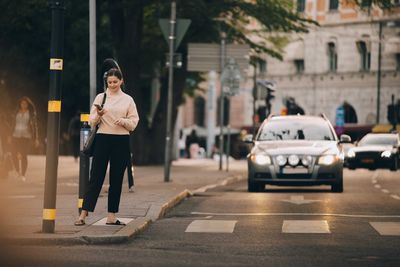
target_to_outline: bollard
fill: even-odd
[[[82,209],[83,203],[83,199],[87,185],[88,181],[89,181],[90,159],[89,157],[82,153],[83,147],[85,143],[89,136],[91,128],[90,127],[88,123],[89,119],[89,114],[86,114],[82,113],[80,117],[80,120],[82,124],[80,132],[80,151],[81,151],[80,155],[79,178],[79,189],[78,208],[79,215]]]

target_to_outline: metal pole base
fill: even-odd
[[[43,220],[42,225],[42,232],[45,233],[54,233],[55,229],[55,220]]]

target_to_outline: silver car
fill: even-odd
[[[263,191],[266,184],[277,185],[331,185],[332,192],[343,192],[343,160],[344,156],[341,147],[341,143],[351,143],[351,137],[342,134],[340,142],[330,122],[324,115],[319,116],[306,116],[294,115],[292,116],[271,116],[263,122],[255,138],[248,136],[246,141],[255,144],[247,158],[248,162],[248,192],[255,192]]]

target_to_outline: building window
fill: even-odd
[[[339,4],[339,0],[330,0],[329,3],[329,10],[338,10]]]
[[[297,0],[297,12],[304,12],[305,10],[305,0]]]
[[[362,41],[357,42],[357,44],[360,56],[360,71],[370,71],[371,55],[369,47],[366,42]]]
[[[372,0],[362,0],[361,3],[361,7],[365,8],[366,7],[370,7],[372,3]]]
[[[304,60],[302,59],[296,59],[298,60],[294,60],[294,62],[296,69],[296,74],[301,74],[303,73],[305,68],[304,65]]]
[[[206,126],[205,125],[205,101],[203,97],[196,97],[194,101],[194,123],[199,126],[202,127]]]
[[[400,71],[400,53],[397,53],[396,56],[396,71]]]
[[[393,0],[393,5],[396,6],[400,6],[400,0]]]
[[[263,74],[265,74],[267,71],[267,61],[260,59],[259,62],[259,72]]]
[[[336,72],[337,70],[337,54],[336,47],[335,43],[331,42],[329,42],[328,45],[328,57],[329,65],[328,67],[330,72]]]

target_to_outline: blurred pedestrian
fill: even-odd
[[[185,150],[186,146],[185,141],[185,136],[182,129],[180,129],[179,134],[178,146],[179,150],[179,158],[185,158],[186,156]]]
[[[197,158],[197,154],[199,150],[200,147],[199,146],[200,140],[195,129],[192,129],[192,130],[189,136],[186,137],[186,152],[188,157],[191,158]]]
[[[93,212],[95,208],[104,180],[108,164],[110,164],[109,174],[110,186],[108,192],[108,214],[106,224],[111,225],[125,225],[115,217],[119,208],[124,172],[129,164],[130,158],[129,133],[135,129],[138,123],[139,119],[135,103],[131,96],[127,95],[120,89],[123,82],[122,74],[120,70],[114,68],[107,71],[106,75],[107,87],[106,91],[97,95],[91,108],[89,122],[92,127],[99,126],[96,136],[89,183],[84,197],[82,210],[78,220],[74,223],[77,226],[85,225],[85,219],[89,212]],[[105,100],[103,108],[101,105],[104,99]]]
[[[73,156],[76,163],[78,160],[80,149],[80,130],[81,126],[80,117],[80,112],[78,111],[71,119],[69,122],[68,129],[68,136],[72,150]]]
[[[25,96],[18,100],[17,110],[12,122],[12,137],[8,140],[12,145],[12,155],[15,169],[18,175],[22,181],[27,181],[25,176],[28,165],[28,161],[27,157],[29,149],[32,145],[36,148],[39,147],[38,128],[37,115],[35,106],[31,99]]]

